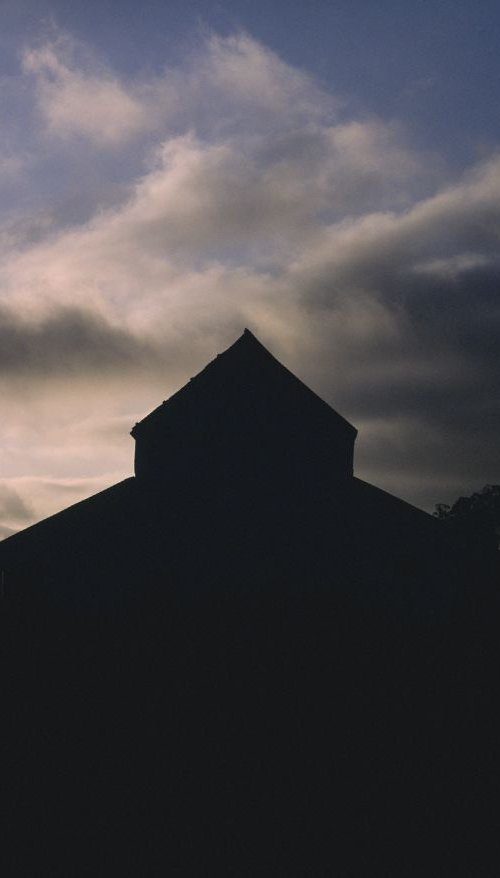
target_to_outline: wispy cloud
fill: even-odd
[[[135,97],[110,73],[102,69],[98,75],[92,71],[93,64],[87,63],[84,68],[76,66],[73,59],[75,44],[66,37],[59,36],[56,40],[36,48],[26,49],[23,55],[23,70],[34,77],[38,109],[50,134],[64,138],[81,137],[100,146],[112,147],[132,137],[148,125],[148,115],[140,100]]]

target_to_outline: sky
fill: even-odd
[[[294,0],[217,2],[100,0],[0,0],[0,385],[3,415],[0,427],[0,536],[6,536],[133,473],[132,426],[249,328],[288,367],[358,428],[355,474],[427,510],[499,480],[500,275],[500,8],[497,3],[463,0],[298,2]]]

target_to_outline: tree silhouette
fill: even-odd
[[[445,522],[458,534],[470,537],[480,542],[486,547],[495,547],[498,552],[500,548],[500,485],[485,485],[482,490],[467,497],[461,497],[452,505],[440,503],[436,504],[434,516]]]

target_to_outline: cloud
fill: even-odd
[[[4,229],[0,281],[0,371],[20,433],[9,445],[10,477],[20,476],[21,458],[13,446],[24,448],[38,479],[49,472],[53,479],[70,476],[71,467],[82,478],[129,471],[132,455],[127,426],[163,398],[189,378],[248,325],[291,368],[359,427],[357,463],[359,474],[424,505],[452,498],[460,485],[499,481],[497,456],[500,325],[498,300],[500,213],[500,156],[495,155],[453,180],[442,163],[413,149],[401,127],[393,121],[348,117],[350,109],[250,37],[240,34],[226,38],[210,36],[181,64],[145,81],[127,82],[57,41],[27,52],[24,69],[35,78],[38,106],[70,168],[75,153],[67,138],[82,138],[116,152],[135,137],[140,163],[123,158],[121,197],[94,207],[84,219],[57,224],[39,213]],[[40,400],[29,415],[14,408],[29,388],[43,394],[44,416]],[[101,130],[101,118],[112,95],[109,126]],[[84,399],[92,426],[86,426],[77,405]],[[92,158],[93,174],[110,172]],[[58,403],[50,401],[57,384]],[[76,379],[80,396],[73,400]]]
[[[35,514],[30,501],[23,499],[20,492],[14,487],[6,482],[0,485],[0,539],[10,536],[13,533],[29,525],[34,519]]]
[[[273,52],[245,33],[238,33],[227,37],[209,34],[184,68],[174,73],[172,80],[175,92],[188,100],[190,110],[195,109],[197,118],[214,133],[223,136],[232,131],[251,131],[254,123],[270,132],[283,131],[283,125],[293,129],[319,122],[339,108],[339,100],[327,92],[308,74],[289,65]],[[181,81],[181,77],[186,77],[185,85]]]
[[[170,136],[191,128],[195,119],[197,129],[207,136],[227,136],[231,131],[252,130],[253,123],[282,131],[285,117],[289,128],[311,123],[332,112],[338,104],[307,73],[294,69],[271,51],[243,33],[224,38],[208,34],[180,68],[166,68],[163,74],[133,82],[120,79],[86,47],[61,30],[53,28],[53,38],[25,49],[22,56],[24,73],[35,81],[37,107],[50,135],[65,139],[79,138],[108,149],[115,149],[142,134],[167,128]]]
[[[23,523],[29,520],[32,514],[31,510],[15,489],[6,485],[0,485],[0,516],[5,516],[14,521]]]
[[[154,366],[160,355],[153,345],[120,327],[113,326],[97,314],[80,308],[67,306],[54,309],[35,320],[20,316],[11,308],[0,307],[0,378],[29,377],[38,381],[49,377],[78,375],[81,371],[103,375],[107,372],[135,370]]]
[[[59,35],[55,42],[25,50],[23,57],[23,70],[35,77],[39,110],[50,134],[64,138],[81,137],[88,141],[109,147],[113,147],[129,139],[148,126],[148,115],[140,100],[132,94],[111,74],[105,70],[96,75],[89,69],[90,63],[83,69],[74,66],[72,57],[75,47],[74,42]]]

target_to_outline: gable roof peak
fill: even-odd
[[[250,329],[244,328],[243,333],[227,348],[218,356],[221,356],[235,349],[253,350],[263,352],[270,358],[277,360],[271,353]]]
[[[237,344],[240,342],[252,342],[257,343],[259,346],[264,347],[252,331],[245,327],[243,332],[233,344]]]
[[[145,429],[155,428],[155,424],[166,423],[165,417],[171,418],[188,406],[194,411],[214,407],[216,399],[227,400],[231,394],[241,395],[250,391],[262,391],[263,398],[270,395],[283,400],[288,399],[291,409],[297,410],[301,408],[305,418],[311,415],[311,405],[317,410],[322,409],[329,419],[337,423],[337,427],[352,436],[356,436],[356,429],[285,367],[256,337],[249,329],[245,329],[233,344],[220,353],[183,387],[160,405],[135,426],[131,432],[135,439]]]

